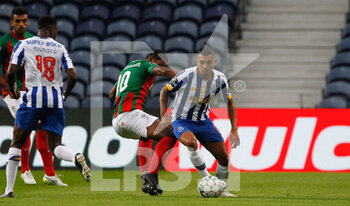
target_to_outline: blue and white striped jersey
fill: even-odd
[[[24,63],[26,92],[23,98],[23,104],[28,107],[37,108],[63,108],[63,84],[61,68],[68,69],[73,68],[73,64],[65,47],[61,44],[50,37],[44,38],[37,36],[32,37],[18,42],[15,47],[10,60],[11,64],[15,64],[21,67]]]
[[[210,99],[221,91],[223,92],[224,98],[233,98],[229,91],[227,80],[224,74],[216,70],[213,70],[213,77],[211,80],[207,81],[202,80],[199,74],[196,66],[184,70],[174,77],[167,85],[168,90],[171,92],[176,92],[175,99],[173,103],[171,117],[171,121],[175,121],[177,119],[185,119],[194,121],[198,121],[207,119],[208,117],[210,106]]]

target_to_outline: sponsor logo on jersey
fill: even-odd
[[[135,63],[137,64],[132,64],[125,67],[124,69],[128,69],[132,67],[140,67],[140,63]]]
[[[181,132],[185,129],[181,126],[178,127],[178,132]]]

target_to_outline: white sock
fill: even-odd
[[[68,161],[69,162],[73,162],[74,164],[75,160],[75,155],[68,147],[60,145],[61,146],[57,146],[54,150],[54,155],[58,158],[62,160]]]
[[[198,149],[196,150],[195,150],[192,148],[188,148],[189,152],[189,157],[192,163],[195,167],[199,173],[202,177],[210,176],[206,168],[206,164],[205,163],[201,157],[201,156]]]
[[[18,167],[20,160],[21,150],[17,148],[11,147],[10,148],[8,154],[8,159],[6,167],[6,177],[7,183],[5,191],[5,194],[8,194],[9,192],[13,192],[13,190],[15,182],[18,169]]]
[[[226,182],[227,182],[228,177],[229,173],[229,169],[227,164],[227,166],[223,166],[218,163],[217,166],[216,174],[217,178],[218,178]]]

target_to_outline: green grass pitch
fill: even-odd
[[[82,205],[146,205],[150,206],[155,205],[202,205],[277,205],[350,205],[350,173],[267,173],[245,172],[241,172],[241,190],[233,192],[239,196],[238,198],[202,198],[197,190],[196,178],[200,178],[198,174],[194,172],[191,184],[183,190],[171,192],[166,191],[160,196],[151,196],[141,192],[140,181],[137,179],[137,191],[129,192],[124,191],[106,192],[91,192],[89,183],[84,182],[78,171],[70,170],[61,170],[56,172],[62,175],[62,180],[70,186],[68,187],[61,187],[45,185],[42,181],[43,174],[43,170],[34,170],[33,173],[38,184],[34,186],[24,185],[21,179],[17,176],[15,188],[15,198],[0,199],[0,205],[8,206],[15,205],[47,205],[51,206]],[[103,171],[104,178],[117,178],[121,179],[123,176],[123,171]],[[162,171],[159,176],[165,180],[171,181],[175,176],[174,174]],[[0,190],[5,189],[5,170],[0,170]]]

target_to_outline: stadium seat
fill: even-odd
[[[175,10],[174,15],[174,19],[175,21],[186,20],[190,20],[195,22],[198,24],[200,24],[202,22],[203,18],[203,11],[201,7],[195,4],[189,4],[180,7]]]
[[[224,14],[227,14],[228,18],[229,25],[231,25],[233,24],[235,12],[233,7],[229,4],[225,3],[218,3],[211,7],[206,10],[205,15],[205,21],[214,20],[220,20]]]
[[[324,90],[324,97],[339,96],[343,96],[346,98],[350,98],[350,84],[349,82],[341,81],[335,81],[337,82],[333,82],[329,84],[328,84]]]
[[[64,35],[68,37],[70,39],[72,39],[74,35],[74,31],[75,25],[71,22],[73,21],[71,21],[63,18],[61,19],[57,19],[58,31],[59,33]]]
[[[22,0],[2,0],[1,3],[3,5],[8,4],[13,6],[14,7],[21,6],[22,4]]]
[[[35,19],[30,19],[30,22],[27,28],[27,31],[33,34],[37,34],[37,20]]]
[[[54,0],[23,0],[23,5],[25,5],[25,6],[29,4],[37,2],[44,3],[47,7],[51,7],[54,3]]]
[[[48,15],[49,13],[49,8],[46,3],[40,2],[34,2],[27,4],[26,7],[28,11],[28,15],[30,19],[34,19],[33,18],[37,19],[41,16],[44,15]]]
[[[98,4],[106,6],[111,8],[115,4],[115,0],[85,0],[87,4],[88,6],[89,4],[89,6]]]
[[[50,14],[50,15],[55,17],[56,18],[66,18],[72,21],[76,24],[79,22],[79,12],[80,10],[78,6],[72,3],[65,3],[57,5],[53,7],[52,8]]]
[[[177,53],[167,53],[167,59],[168,59],[167,63],[171,68],[178,69],[182,70],[183,69],[190,67],[190,60],[192,55],[191,54]]]
[[[350,37],[350,24],[349,23],[347,24],[346,25],[342,32],[342,38]]]
[[[109,51],[121,51],[126,52],[130,51],[132,47],[132,42],[131,44],[132,39],[128,36],[123,34],[116,34],[114,35],[109,37],[105,39],[104,38],[104,42],[102,42],[102,49],[104,52]],[[123,41],[123,43],[118,43],[117,46],[115,44],[111,44],[107,41]]]
[[[110,36],[111,36],[115,34],[123,34],[128,36],[132,39],[134,39],[136,36],[136,25],[133,21],[126,19],[122,19],[118,20],[109,24],[107,30],[107,35]]]
[[[159,97],[160,96],[151,96],[153,97],[148,97],[146,101],[145,108],[152,109],[156,109],[160,108]]]
[[[346,21],[347,19],[347,23],[350,23],[350,12],[348,12],[347,14]]]
[[[66,36],[59,33],[58,33],[55,40],[62,44],[68,49],[69,49],[70,41]]]
[[[163,21],[167,23],[170,23],[172,20],[172,8],[170,5],[163,2],[159,2],[161,3],[155,3],[145,8],[142,17],[143,21],[158,19]]]
[[[131,55],[130,54],[128,62],[132,62],[132,61],[145,59],[148,54],[149,53],[136,53]]]
[[[92,80],[93,82],[102,80],[106,80],[111,82],[115,82],[119,79],[118,78],[121,71],[122,70],[117,67],[111,66],[105,66],[105,67],[97,69],[93,69],[92,74]],[[102,69],[102,73],[101,71]]]
[[[88,85],[90,82],[90,70],[87,68],[83,66],[79,65],[78,65],[74,67],[76,68],[75,69],[78,77],[78,81],[82,82],[83,83],[85,84],[83,85]]]
[[[344,38],[344,40],[343,38],[337,46],[337,52],[339,53],[346,52],[350,51],[350,38]]]
[[[91,5],[83,8],[81,11],[80,20],[84,20],[82,21],[92,18],[99,18],[104,21],[107,21],[110,16],[110,10],[106,5],[100,4],[94,4],[96,5]]]
[[[114,84],[113,82],[105,81],[95,81],[97,82],[92,82],[87,88],[87,96],[101,95],[105,96],[109,96],[109,93],[112,88],[113,88]]]
[[[83,99],[82,104],[82,108],[112,108],[112,100],[111,100],[107,97],[87,97]]]
[[[76,81],[76,83],[72,91],[71,90],[71,95],[73,95],[80,98],[80,99],[84,98],[86,90],[85,92],[85,85],[82,83],[78,81],[77,83]],[[66,81],[65,84],[66,85]],[[66,88],[66,86],[64,87]]]
[[[208,4],[207,5],[207,0],[189,0],[191,1],[187,0],[178,0],[178,6],[180,6],[188,4],[195,4],[200,6],[204,9],[206,8]]]
[[[171,80],[167,77],[165,76],[156,76],[155,81],[156,82],[161,82],[159,81],[168,82]]]
[[[164,50],[167,52],[176,51],[182,52],[191,53],[194,51],[194,44],[191,38],[184,36],[178,36],[170,38],[165,42]]]
[[[8,20],[0,19],[0,36],[1,36],[10,31],[11,28],[9,23]]]
[[[331,70],[327,77],[327,82],[330,83],[336,81],[342,81],[342,80],[350,82],[350,67],[340,67]]]
[[[122,68],[126,65],[127,61],[127,56],[125,54],[115,53],[104,53],[103,56],[103,62],[102,60],[103,66],[113,66],[117,67]]]
[[[152,4],[156,3],[156,4],[160,2],[162,3],[166,3],[168,4],[173,8],[175,8],[177,4],[176,1],[177,0],[148,0],[148,4]]]
[[[15,6],[7,3],[5,4],[1,4],[0,7],[0,18],[7,20],[7,21],[11,19],[11,14],[12,10],[14,7]]]
[[[160,92],[164,86],[167,86],[165,85],[169,82],[167,81],[158,81],[154,83],[151,90],[151,95],[149,96],[155,97],[153,96],[158,96],[158,100],[159,102],[159,98]]]
[[[331,68],[335,68],[341,66],[350,66],[350,52],[344,52],[346,53],[342,53],[336,54],[336,55],[331,61]]]
[[[90,64],[91,64],[90,60],[91,56],[90,57],[90,52],[82,50],[80,50],[76,51],[70,52],[70,56],[72,60],[74,65],[82,65],[88,68],[90,68]],[[96,59],[92,59],[94,60],[92,62],[96,64]],[[92,68],[95,65],[91,65]]]
[[[112,15],[112,19],[114,20],[122,18],[128,18],[136,22],[138,22],[141,18],[141,9],[137,4],[133,3],[126,3],[128,4],[124,4],[120,5],[113,10]]]
[[[139,37],[151,34],[154,34],[159,36],[164,39],[167,37],[167,25],[161,21],[159,20],[151,20],[153,21],[149,21],[141,23],[138,27],[137,36]]]
[[[215,4],[222,3],[230,4],[235,10],[237,10],[239,2],[239,0],[208,0],[209,2],[209,6],[211,6]]]
[[[144,5],[146,5],[148,1],[149,0],[117,0],[118,3],[116,4],[121,5],[131,3],[138,5],[140,7],[144,7]]]
[[[87,2],[84,0],[53,0],[55,1],[54,4],[55,5],[59,5],[69,3],[71,3],[79,7],[79,8],[83,6],[81,5],[85,5],[83,4]]]
[[[154,49],[158,49],[162,50],[163,46],[163,42],[161,38],[155,35],[147,35],[136,39],[135,41],[141,41],[146,43],[150,48],[154,50]],[[138,44],[134,44],[133,50],[136,52],[148,51],[148,48],[145,47]]]
[[[330,97],[322,100],[317,106],[319,108],[347,108],[347,102],[345,98],[337,97]]]
[[[64,103],[64,107],[67,108],[73,108],[75,109],[80,108],[80,101],[78,97],[73,96],[69,96],[65,101]]]
[[[180,22],[176,22],[170,25],[169,30],[169,36],[171,37],[177,35],[184,35],[188,36],[194,40],[196,40],[198,36],[198,27],[196,23],[189,21],[178,21]]]
[[[91,18],[93,19],[90,19],[78,24],[76,31],[76,35],[82,35],[91,34],[96,36],[100,39],[102,39],[104,37],[105,33],[105,25],[103,21],[99,19],[95,18]]]
[[[219,22],[215,20],[213,21],[209,21],[202,24],[199,31],[199,37],[210,36],[214,35],[218,37],[227,38],[229,34],[224,31],[226,30],[222,30],[218,29],[215,34],[213,33],[215,29],[218,25]],[[222,25],[225,26],[227,25]]]
[[[77,37],[72,40],[70,46],[71,51],[80,50],[85,50],[90,51],[90,42],[93,41],[99,41],[99,39],[95,36],[89,35],[85,35],[83,36]]]

